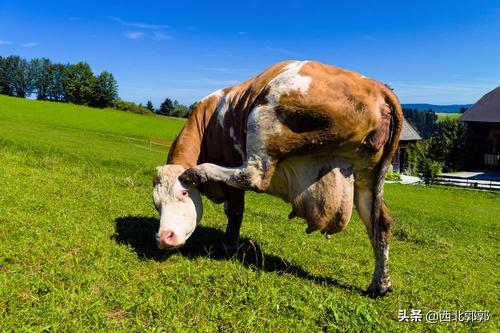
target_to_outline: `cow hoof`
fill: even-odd
[[[225,255],[229,257],[232,257],[237,254],[239,248],[238,243],[234,244],[227,244],[226,242],[222,242],[222,249]]]
[[[372,283],[368,288],[366,292],[367,295],[372,298],[378,298],[386,296],[393,290],[391,285],[389,284],[384,285],[378,284],[374,284]]]
[[[186,184],[193,185],[198,185],[207,182],[207,178],[206,174],[198,169],[194,168],[190,168],[180,175],[179,178],[180,181]]]

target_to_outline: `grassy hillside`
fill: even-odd
[[[493,193],[444,188],[430,188],[392,184],[385,187],[386,199],[398,222],[391,245],[391,269],[395,291],[387,298],[372,300],[362,294],[372,276],[373,262],[370,244],[363,225],[355,214],[348,228],[328,241],[317,233],[305,235],[305,223],[298,219],[288,220],[289,206],[277,199],[261,194],[247,193],[246,212],[242,232],[242,249],[238,257],[227,259],[217,250],[226,224],[222,207],[206,201],[203,223],[183,249],[171,252],[157,251],[152,237],[158,225],[158,215],[150,204],[151,179],[154,168],[165,160],[166,147],[150,151],[148,145],[130,142],[122,137],[132,137],[146,142],[151,135],[171,140],[182,124],[177,120],[139,116],[112,111],[0,97],[0,303],[1,329],[7,331],[193,331],[270,331],[274,332],[345,331],[494,331],[498,324],[498,272],[500,197]],[[484,323],[398,323],[398,311],[403,309],[440,310],[489,310],[493,318]]]
[[[436,113],[437,117],[438,115],[438,119],[437,121],[439,122],[449,118],[453,119],[457,119],[463,114],[461,113]]]
[[[56,149],[74,155],[81,155],[93,158],[100,156],[110,159],[124,160],[131,159],[139,161],[154,161],[157,165],[164,161],[168,150],[168,145],[183,126],[184,119],[150,116],[143,116],[111,109],[98,109],[65,103],[46,102],[15,98],[0,95],[0,131],[2,138],[15,141],[30,146],[34,143],[39,147],[47,149]],[[153,144],[149,144],[152,138]],[[155,145],[161,143],[166,145]]]

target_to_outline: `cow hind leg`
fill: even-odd
[[[392,291],[392,287],[389,274],[388,260],[389,254],[389,241],[393,220],[389,213],[387,208],[383,202],[379,207],[373,207],[374,197],[374,189],[362,186],[358,186],[355,190],[355,199],[356,207],[361,218],[365,224],[373,249],[375,258],[375,268],[371,283],[367,291],[371,297],[378,297],[385,296],[388,292]],[[379,210],[375,217],[374,213],[375,208]]]

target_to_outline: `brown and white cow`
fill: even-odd
[[[319,229],[328,236],[343,229],[350,219],[353,203],[365,225],[373,247],[375,258],[375,269],[369,292],[376,296],[385,295],[391,287],[388,269],[388,245],[392,220],[384,203],[383,196],[384,177],[397,146],[403,118],[399,101],[389,88],[381,83],[351,71],[311,61],[286,61],[274,65],[258,75],[240,84],[217,91],[198,102],[182,130],[171,147],[166,165],[158,168],[154,181],[153,201],[161,216],[157,242],[161,250],[183,245],[199,223],[202,213],[201,193],[217,203],[225,203],[225,213],[229,218],[224,243],[229,247],[237,245],[244,207],[244,191],[268,192],[292,203],[293,209],[289,217],[300,216],[307,220],[309,232]]]

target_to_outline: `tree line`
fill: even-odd
[[[87,62],[79,62],[75,64],[52,63],[48,58],[36,58],[29,61],[18,56],[0,57],[0,94],[24,98],[35,95],[38,100],[45,100],[65,102],[102,108],[112,106],[114,102],[118,101],[118,85],[111,72],[105,71],[96,76]]]
[[[196,103],[194,103],[189,106],[180,103],[176,100],[173,100],[167,97],[161,104],[159,108],[155,109],[151,101],[148,100],[145,106],[150,111],[161,115],[168,116],[177,117],[188,118],[192,111]]]

